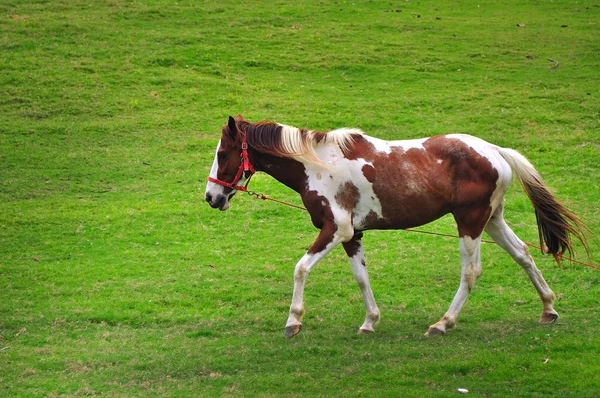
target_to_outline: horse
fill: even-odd
[[[559,318],[554,306],[555,295],[536,266],[526,244],[516,236],[504,220],[504,197],[514,173],[531,202],[535,212],[540,242],[544,252],[556,255],[575,251],[571,237],[577,238],[588,251],[583,222],[553,196],[532,164],[516,150],[500,147],[473,136],[464,134],[449,134],[417,139],[388,141],[369,136],[358,129],[345,128],[324,132],[301,129],[270,121],[251,123],[239,115],[235,118],[230,116],[222,131],[206,187],[205,199],[211,207],[223,211],[230,207],[230,201],[237,191],[247,191],[247,185],[254,172],[264,172],[298,193],[314,225],[320,232],[312,245],[295,266],[293,292],[285,333],[288,338],[300,333],[304,312],[304,288],[307,277],[316,264],[340,243],[348,256],[354,276],[362,294],[367,316],[357,333],[374,333],[380,314],[369,281],[362,241],[364,231],[375,229],[406,229],[426,224],[451,213],[457,225],[461,263],[460,284],[447,311],[441,319],[427,329],[425,336],[442,335],[455,326],[460,312],[482,271],[480,249],[484,231],[526,271],[542,302],[541,323],[553,323]]]

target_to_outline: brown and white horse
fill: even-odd
[[[285,331],[286,336],[291,337],[299,332],[304,311],[304,287],[308,274],[318,262],[340,243],[348,256],[366,308],[366,318],[358,333],[371,333],[380,316],[369,282],[361,239],[364,231],[371,229],[404,229],[424,225],[451,212],[457,224],[462,267],[460,285],[448,310],[440,320],[428,328],[427,335],[443,334],[455,325],[459,313],[481,272],[480,247],[483,230],[523,267],[540,296],[543,306],[541,322],[550,324],[559,317],[553,306],[555,296],[535,264],[526,246],[507,225],[503,217],[504,196],[514,173],[520,181],[535,210],[541,243],[553,254],[573,251],[570,235],[575,236],[587,248],[580,220],[553,197],[530,162],[516,151],[494,145],[473,136],[454,134],[402,141],[386,141],[368,136],[356,129],[339,129],[324,133],[300,129],[268,121],[251,123],[240,117],[230,119],[223,128],[206,189],[205,199],[214,208],[226,211],[236,190],[243,190],[254,171],[262,171],[299,193],[315,227],[320,230],[317,239],[295,267],[293,296]]]

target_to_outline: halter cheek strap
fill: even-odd
[[[241,150],[241,162],[237,173],[232,182],[226,182],[209,176],[208,181],[215,183],[228,188],[243,191],[247,193],[248,189],[247,187],[251,177],[255,173],[255,169],[251,164],[249,160],[248,151],[248,146],[246,137],[246,133],[244,131],[240,131],[242,139]],[[241,186],[237,185],[240,180],[246,171],[251,173],[247,180],[245,185]]]

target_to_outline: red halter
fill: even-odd
[[[242,191],[246,192],[248,191],[247,186],[251,178],[255,171],[249,160],[248,153],[248,147],[246,138],[246,134],[244,131],[240,131],[242,139],[241,150],[241,163],[239,167],[238,171],[236,175],[231,183],[226,182],[209,176],[208,181],[221,185],[228,188]],[[243,173],[247,172],[248,170],[250,174],[244,186],[238,186],[237,184],[242,177]]]

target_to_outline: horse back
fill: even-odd
[[[498,156],[494,146],[478,138],[466,135],[447,135],[407,141],[384,141],[363,135],[355,137],[353,145],[345,156],[348,160],[359,163],[361,175],[354,176],[353,181],[343,184],[343,194],[339,195],[347,203],[353,203],[355,223],[359,229],[371,229],[408,228],[428,223],[461,207],[482,207],[489,206],[498,180]],[[367,195],[367,200],[361,200],[361,195]]]

